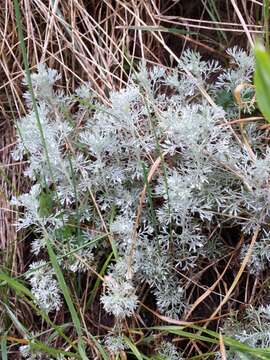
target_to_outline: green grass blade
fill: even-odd
[[[245,354],[244,354],[240,352],[236,352],[236,353],[240,360],[251,360],[251,358]]]
[[[217,352],[209,352],[205,353],[198,355],[195,356],[190,358],[189,360],[200,360],[206,358],[206,359],[210,359],[215,357],[216,354],[217,356]]]
[[[99,352],[99,356],[100,354],[102,358],[104,360],[110,360],[110,356],[107,354],[104,348],[100,342],[86,329],[87,334],[90,339],[92,340]]]
[[[17,294],[17,295],[21,295],[21,296],[25,302],[31,306],[38,315],[42,317],[42,319],[46,322],[69,344],[77,350],[76,346],[75,345],[63,332],[63,325],[55,325],[50,319],[47,313],[41,309],[40,309],[35,305],[34,300],[34,296],[30,293],[29,298],[31,294],[31,300],[29,300],[27,296],[21,291],[15,290],[22,287],[15,287],[14,285],[14,281],[15,283],[19,281],[7,277],[7,281],[8,285],[14,289]],[[0,301],[5,308],[7,312],[8,315],[16,327],[19,332],[24,336],[28,337],[28,332],[25,328],[20,322],[17,318],[14,313],[11,309],[9,309],[8,305],[3,302],[0,299]],[[24,287],[22,284],[20,286]],[[29,290],[25,288],[27,291]]]
[[[153,226],[156,232],[157,230],[157,221],[154,208],[152,197],[151,189],[150,185],[148,181],[148,172],[146,167],[144,163],[142,161],[141,163],[143,171],[144,179],[144,183],[146,187],[148,198],[147,196],[147,200],[148,206],[147,207],[148,215],[151,220]]]
[[[105,234],[97,237],[90,241],[80,246],[79,246],[72,250],[62,255],[57,257],[58,262],[59,261],[62,259],[66,258],[71,255],[77,252],[82,249],[87,247],[99,241],[100,240],[102,240],[108,236],[109,235]],[[21,275],[17,276],[17,279],[23,277],[32,273],[44,267],[48,264],[51,264],[51,261],[48,261],[46,264],[42,265],[39,266],[34,269],[28,271]]]
[[[8,314],[8,315],[18,331],[22,336],[27,338],[30,335],[26,328],[23,325],[15,315],[9,308],[6,304],[3,304],[5,307]]]
[[[267,121],[270,122],[270,56],[261,44],[257,44],[255,47],[255,56],[256,60],[255,75],[254,80],[256,91],[256,99],[260,110],[264,116]]]
[[[222,22],[219,12],[216,6],[215,0],[212,0],[208,1],[202,0],[202,2],[205,8],[211,19],[214,23],[217,23],[214,25],[217,29],[218,33],[218,36],[220,33],[222,37],[226,44],[228,44],[228,40],[227,36],[225,32],[221,30],[218,30],[218,22]],[[221,43],[223,42],[221,41],[220,41]]]
[[[69,310],[72,320],[78,336],[79,338],[78,346],[79,354],[81,355],[82,359],[83,360],[88,360],[84,349],[84,345],[82,339],[82,332],[80,320],[75,308],[72,300],[62,272],[59,265],[57,261],[57,259],[50,242],[48,238],[47,237],[46,244],[49,256],[57,278],[60,289],[61,289]]]
[[[101,281],[101,280],[98,276],[97,278],[94,285],[93,289],[90,294],[89,299],[87,302],[87,304],[86,308],[87,308],[92,304],[95,297],[98,289],[100,285]],[[113,252],[111,252],[104,263],[101,270],[99,274],[102,276],[104,275],[109,263],[110,263],[111,259],[113,255]]]
[[[183,336],[183,337],[195,340],[204,341],[210,343],[217,344],[218,342],[219,341],[210,337],[205,336],[196,334],[197,333],[192,333],[184,330],[184,327],[174,326],[159,326],[155,327],[152,327],[148,329],[154,330],[158,330],[181,336]]]
[[[70,352],[54,348],[50,347],[43,343],[35,340],[34,341],[30,341],[30,348],[34,350],[37,350],[42,352],[53,356],[56,357],[62,354],[62,355],[72,357],[80,360],[80,359],[77,354]]]
[[[16,292],[18,294],[23,294],[27,296],[33,300],[34,296],[32,294],[24,285],[4,274],[0,274],[0,280],[7,282]],[[9,316],[19,332],[25,337],[31,336],[25,328],[6,304],[2,304],[4,305]],[[52,355],[58,355],[65,352],[61,350],[53,349],[39,342],[32,345],[36,348]],[[63,335],[58,326],[56,327],[43,312],[40,311],[41,316],[62,336],[70,343],[69,339]],[[76,354],[70,352],[69,355],[77,358]],[[82,357],[82,354],[80,353],[81,357],[84,360],[88,360],[88,357]],[[36,308],[33,303],[29,302],[35,310]],[[77,349],[80,351],[79,344]]]
[[[233,338],[223,335],[223,337],[224,343],[232,348],[236,349],[243,352],[253,354],[260,358],[264,359],[266,355],[266,359],[270,359],[270,348],[253,348]],[[219,341],[219,333],[216,332],[208,329],[202,328],[196,325],[192,325],[191,327],[198,330],[203,332],[215,338]]]
[[[269,49],[269,7],[270,3],[269,0],[264,0],[263,3],[263,14],[264,26],[264,30],[265,42],[266,48],[269,52],[270,47]]]
[[[1,342],[1,352],[2,360],[8,360],[7,349],[7,342],[6,333],[3,337],[2,335]]]
[[[71,157],[69,156],[68,155],[69,166],[70,164],[71,175],[71,179],[73,187],[74,193],[75,203],[75,207],[77,226],[77,235],[78,243],[80,244],[82,243],[80,233],[81,233],[80,228],[80,218],[79,205],[79,201],[77,191],[76,180],[74,170],[72,163]]]
[[[128,345],[132,352],[135,357],[139,360],[143,360],[143,356],[142,355],[138,349],[135,344],[132,343],[128,337],[125,337],[125,341],[127,345]]]
[[[204,341],[208,343],[219,344],[219,335],[217,332],[206,329],[195,325],[188,326],[193,329],[201,332],[199,333],[204,333],[207,335],[201,335],[197,333],[193,333],[185,331],[185,327],[175,326],[161,326],[149,328],[149,329],[154,330],[158,330],[167,332],[173,334],[183,336],[183,337],[195,340]],[[270,352],[268,348],[253,348],[235,339],[231,338],[227,336],[223,336],[224,344],[232,349],[231,350],[240,352],[243,354],[249,354],[257,359],[268,360],[270,359]]]
[[[31,79],[30,71],[28,61],[27,49],[26,48],[23,34],[22,23],[21,13],[20,9],[19,2],[18,0],[14,0],[15,15],[16,19],[16,23],[18,30],[19,41],[22,52],[23,57],[23,61],[26,75],[26,78],[29,89],[31,95],[31,99],[33,104],[33,108],[37,122],[38,129],[40,133],[42,144],[44,148],[46,160],[48,164],[48,167],[52,178],[53,180],[53,174],[50,162],[48,151],[46,144],[46,141],[42,126],[39,115],[37,104],[35,97]]]
[[[16,292],[17,293],[22,293],[32,299],[34,299],[34,297],[30,291],[22,284],[18,281],[14,279],[3,273],[0,273],[0,281],[1,281],[4,283],[0,284],[0,286],[7,284],[13,288]]]

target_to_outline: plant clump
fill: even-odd
[[[231,122],[243,114],[250,115],[254,110],[252,86],[254,66],[253,56],[237,48],[227,51],[235,65],[225,70],[215,61],[204,61],[198,53],[188,50],[182,56],[176,69],[170,70],[157,66],[150,68],[142,63],[124,88],[110,92],[110,105],[101,104],[91,90],[91,84],[81,86],[71,96],[57,89],[56,82],[61,78],[57,72],[41,64],[31,77],[38,114],[37,120],[33,99],[28,91],[25,96],[28,108],[28,114],[17,122],[18,143],[12,157],[17,160],[28,159],[24,175],[31,179],[33,185],[29,191],[11,200],[24,211],[17,220],[18,229],[31,228],[36,235],[31,247],[34,255],[42,260],[30,266],[29,282],[38,305],[46,311],[57,311],[61,305],[61,297],[53,273],[45,262],[47,240],[51,243],[64,273],[81,274],[99,268],[102,260],[112,252],[112,262],[104,279],[104,290],[100,300],[105,310],[116,318],[115,335],[110,334],[106,341],[108,348],[122,352],[125,348],[120,330],[123,319],[133,316],[139,307],[141,287],[146,287],[153,296],[157,311],[170,318],[180,319],[190,307],[189,284],[186,278],[191,278],[204,267],[205,261],[226,255],[227,244],[222,235],[223,229],[239,227],[246,240],[238,259],[243,259],[248,248],[248,241],[258,228],[259,234],[248,266],[251,274],[258,274],[268,267],[270,197],[269,193],[270,149],[264,139],[264,132],[252,121],[239,124]],[[179,359],[178,349],[165,342],[159,350],[164,359]],[[234,89],[245,83],[240,95],[244,100],[240,105],[234,95]],[[206,90],[211,100],[205,97],[202,88]],[[48,295],[53,291],[54,297]]]

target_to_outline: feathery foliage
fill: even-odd
[[[204,266],[204,261],[224,254],[225,244],[221,234],[224,227],[239,227],[248,239],[259,225],[260,231],[249,266],[250,272],[257,274],[269,266],[269,192],[270,152],[260,129],[252,122],[240,127],[231,125],[230,121],[242,114],[250,114],[254,111],[253,92],[245,86],[241,91],[241,105],[233,92],[240,84],[252,84],[254,65],[253,56],[235,47],[227,51],[234,64],[233,68],[224,69],[215,61],[204,61],[199,54],[191,50],[185,51],[176,70],[168,71],[161,67],[147,68],[143,62],[126,87],[110,93],[111,106],[106,106],[98,101],[91,89],[84,85],[69,95],[57,89],[58,73],[42,64],[32,76],[33,87],[45,140],[46,148],[36,123],[31,97],[26,91],[25,96],[29,113],[18,123],[18,142],[12,156],[17,160],[28,159],[25,175],[33,181],[30,191],[12,199],[12,203],[24,210],[17,223],[18,229],[31,228],[37,237],[32,243],[32,253],[42,260],[45,254],[45,236],[49,238],[65,274],[80,274],[99,265],[101,259],[115,247],[118,255],[105,276],[104,289],[100,299],[106,311],[116,318],[115,332],[106,338],[105,345],[110,351],[119,352],[125,349],[124,339],[121,333],[123,320],[134,315],[139,305],[138,288],[147,285],[154,297],[158,311],[170,318],[179,319],[189,308],[188,286],[180,274],[184,273],[191,277]],[[48,312],[59,309],[62,300],[53,272],[43,260],[30,265],[31,274],[27,275],[37,304]],[[159,351],[161,358],[172,359],[181,358],[175,347],[165,342]],[[208,103],[201,93],[198,84],[212,95],[216,105]],[[98,235],[109,235],[93,245],[84,246]],[[157,159],[162,159],[148,180]],[[243,245],[240,257],[245,255],[247,245]],[[193,77],[187,76],[183,69],[188,69]],[[140,204],[144,186],[147,190]],[[212,238],[213,228],[219,229]],[[50,159],[50,167],[47,162],[46,152]],[[249,345],[263,345],[256,342]]]

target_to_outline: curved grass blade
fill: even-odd
[[[132,343],[128,337],[125,337],[125,341],[127,345],[128,345],[132,352],[135,357],[139,360],[143,360],[143,356],[142,355],[138,349],[135,344]]]
[[[179,335],[190,339],[208,342],[208,343],[219,344],[219,333],[194,325],[190,325],[189,327],[199,331],[207,335],[201,335],[185,331],[184,330],[185,327],[175,326],[160,326],[149,328],[150,329],[163,331],[177,335]],[[223,340],[225,345],[229,347],[232,350],[240,353],[246,355],[250,355],[252,358],[264,360],[270,360],[270,353],[269,348],[253,348],[235,339],[231,338],[227,336],[223,336]]]

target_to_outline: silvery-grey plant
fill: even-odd
[[[253,348],[269,348],[270,344],[270,304],[265,306],[260,306],[256,308],[252,306],[247,307],[246,311],[241,317],[241,322],[235,315],[226,320],[223,326],[223,331],[226,335],[236,339],[241,342]],[[227,355],[228,360],[240,360],[244,357],[241,353],[232,350],[228,350]],[[222,358],[220,354],[217,354],[216,359],[220,359]],[[252,359],[251,355],[246,355],[248,359]]]
[[[185,360],[179,352],[176,346],[172,343],[167,341],[163,341],[159,346],[157,350],[157,359],[160,360]]]
[[[65,271],[80,272],[87,270],[86,263],[96,266],[104,254],[109,254],[111,243],[104,237],[93,245],[86,245],[109,229],[114,246],[115,262],[108,272],[101,301],[106,311],[121,319],[133,315],[137,308],[140,287],[146,283],[156,298],[157,308],[161,313],[174,318],[180,317],[189,304],[184,280],[179,273],[187,272],[191,277],[209,255],[209,238],[216,241],[215,253],[224,251],[218,247],[222,241],[221,231],[224,226],[239,226],[248,238],[259,224],[261,228],[249,267],[253,273],[263,270],[270,262],[266,250],[269,246],[269,174],[270,152],[261,130],[253,123],[247,123],[242,130],[228,123],[243,110],[234,97],[234,89],[243,83],[251,85],[254,68],[253,56],[237,48],[228,50],[234,64],[234,68],[224,69],[215,61],[206,61],[197,53],[191,50],[184,52],[177,68],[171,71],[161,67],[148,68],[142,63],[125,88],[110,92],[110,106],[102,104],[91,91],[91,84],[81,86],[71,96],[58,91],[56,82],[62,77],[55,71],[41,64],[32,79],[44,140],[37,125],[30,94],[25,94],[29,113],[17,122],[18,140],[12,156],[17,160],[28,159],[25,174],[34,182],[29,192],[13,198],[13,204],[24,210],[17,221],[18,229],[31,227],[36,234],[32,247],[33,254],[41,257],[45,249],[44,230],[50,239],[60,263]],[[38,302],[49,311],[45,287],[43,296],[37,286],[31,286]],[[136,223],[139,201],[143,187],[147,188],[144,205],[141,210],[139,223]],[[162,160],[149,184],[146,180],[149,171],[158,158]],[[198,84],[207,90],[215,104],[208,102],[198,88]],[[64,255],[70,251],[77,251],[77,256],[71,255],[64,261]],[[211,235],[214,227],[220,229],[219,234]],[[192,78],[185,74],[185,67],[193,74]],[[253,111],[252,106],[245,108],[245,112]],[[246,95],[252,103],[253,93]],[[52,307],[57,311],[60,301]],[[41,276],[38,269],[35,276]],[[247,250],[243,246],[242,255]],[[31,275],[30,282],[36,279]]]

